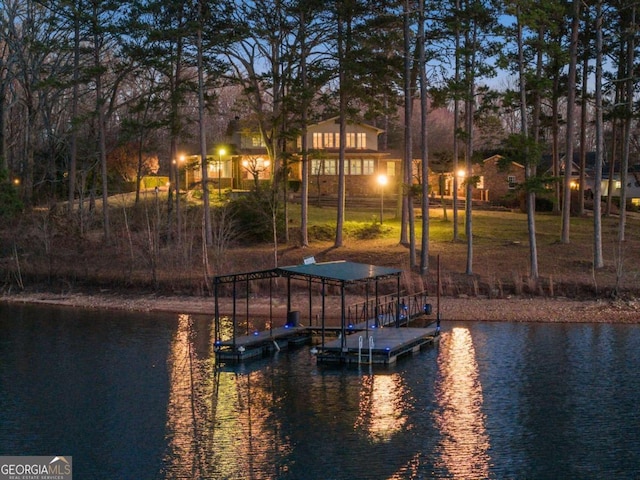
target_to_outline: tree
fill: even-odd
[[[417,43],[418,47],[418,52],[420,87],[420,98],[421,128],[420,132],[422,191],[421,192],[422,227],[420,269],[421,274],[427,274],[429,270],[429,183],[428,181],[429,163],[427,137],[427,111],[428,107],[427,98],[427,77],[426,73],[425,32],[425,4],[424,0],[420,0],[419,7],[419,19]]]
[[[602,78],[603,62],[603,0],[596,0],[596,61],[595,84],[595,112],[596,116],[595,120],[596,132],[596,159],[594,185],[594,204],[593,208],[594,228],[594,242],[593,265],[595,269],[601,269],[604,265],[602,245],[601,199],[602,193],[602,174],[604,151],[603,118]]]
[[[573,4],[570,47],[569,50],[569,67],[567,83],[567,109],[566,114],[567,124],[564,169],[563,193],[562,212],[562,234],[561,241],[566,244],[570,242],[571,191],[571,185],[573,170],[574,135],[575,127],[574,122],[576,78],[578,55],[578,40],[580,20],[580,8],[581,2],[575,0]]]
[[[473,244],[472,207],[474,180],[472,173],[473,167],[474,143],[474,120],[476,96],[476,82],[483,76],[492,74],[493,69],[491,64],[483,62],[486,58],[496,53],[498,45],[490,39],[492,33],[496,32],[496,24],[495,19],[499,16],[497,6],[488,1],[474,0],[462,0],[461,5],[461,10],[456,13],[460,19],[462,36],[461,49],[456,55],[461,55],[462,71],[462,82],[464,89],[464,130],[463,135],[465,142],[465,168],[466,172],[465,187],[465,234],[467,242],[467,251],[466,274],[473,275]]]

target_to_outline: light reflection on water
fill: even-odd
[[[450,478],[464,479],[479,478],[489,478],[489,440],[486,432],[483,405],[484,401],[472,337],[468,327],[455,327],[440,340],[440,354],[438,358],[439,372],[436,390],[436,398],[438,405],[434,418],[441,435],[438,450],[440,460],[435,465],[450,473]]]
[[[157,316],[0,306],[0,454],[29,454],[72,453],[78,478],[105,479],[299,479],[554,478],[635,478],[640,459],[640,416],[635,405],[640,385],[640,329],[635,325],[445,324],[440,343],[387,368],[318,366],[306,347],[240,366],[215,365],[212,318],[197,316]]]

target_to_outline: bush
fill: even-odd
[[[346,237],[358,240],[365,240],[379,238],[392,229],[377,222],[368,223],[354,222],[344,222],[343,232]],[[336,229],[334,225],[325,224],[321,225],[312,225],[309,229],[309,234],[310,238],[320,241],[331,241],[335,239]]]
[[[243,196],[233,199],[229,203],[229,207],[231,214],[235,221],[237,226],[238,236],[243,242],[255,243],[270,242],[273,240],[272,226],[272,216],[273,208],[268,199],[264,196],[259,194]],[[276,222],[278,237],[281,238],[284,231],[284,215],[281,209],[278,207]]]

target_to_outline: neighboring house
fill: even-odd
[[[523,183],[525,179],[525,167],[515,162],[511,162],[506,165],[500,165],[501,155],[495,155],[486,159],[479,165],[474,165],[471,173],[477,180],[472,191],[473,200],[492,203],[499,203],[514,194],[519,184]],[[430,172],[429,180],[432,194],[437,197],[441,196],[451,197],[453,193],[454,175],[458,175],[458,190],[457,195],[459,199],[464,199],[466,194],[466,179],[467,175],[462,164],[458,172]]]
[[[502,157],[499,155],[494,155],[484,160],[478,170],[474,175],[480,175],[480,180],[476,187],[480,194],[480,199],[492,203],[497,203],[514,194],[518,186],[525,182],[525,170],[524,166],[516,162],[510,162],[506,164],[501,164]]]
[[[629,168],[627,176],[625,196],[633,205],[640,205],[640,165],[634,165]],[[616,172],[611,182],[612,186],[611,193],[612,197],[620,197],[620,191],[622,186],[619,172]],[[609,180],[608,175],[604,175],[601,184],[602,195],[605,197],[609,195]]]

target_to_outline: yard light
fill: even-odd
[[[180,164],[185,164],[185,189],[188,193],[189,182],[188,184],[188,169],[186,163],[186,158],[184,154],[181,154],[179,157]]]
[[[384,223],[383,222],[384,199],[384,188],[387,184],[388,182],[388,178],[385,174],[380,174],[377,178],[377,183],[379,184],[380,188],[380,224]]]
[[[224,156],[226,152],[224,148],[220,148],[218,152],[219,153],[218,172],[218,188],[219,198],[221,198],[221,178],[222,160],[223,154]]]

